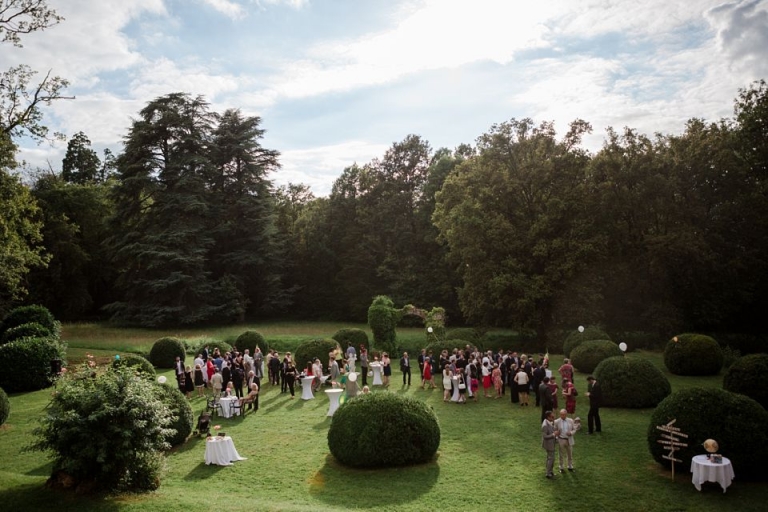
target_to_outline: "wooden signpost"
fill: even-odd
[[[675,452],[679,450],[683,447],[687,447],[688,443],[682,442],[679,437],[688,438],[688,435],[681,432],[679,427],[672,426],[676,422],[676,418],[664,425],[659,425],[655,427],[665,433],[661,434],[662,439],[657,440],[657,442],[665,446],[670,452],[666,455],[662,455],[663,458],[671,461],[672,475],[672,479],[674,482],[675,470],[675,462],[683,462],[682,460],[675,457]]]

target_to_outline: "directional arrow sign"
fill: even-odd
[[[681,459],[677,459],[672,456],[664,455],[662,455],[662,458],[669,460],[678,462],[682,463],[682,461]]]

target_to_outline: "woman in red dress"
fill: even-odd
[[[431,384],[432,389],[436,387],[433,379],[432,372],[432,366],[430,358],[427,356],[424,360],[423,374],[422,383],[422,388],[423,390],[426,384]]]
[[[563,392],[563,396],[565,399],[565,408],[568,414],[574,415],[576,406],[576,396],[577,392],[573,384],[570,380],[566,380],[564,386]]]

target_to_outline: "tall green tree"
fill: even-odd
[[[102,164],[97,154],[91,147],[91,142],[83,132],[78,132],[72,137],[68,143],[66,153],[62,163],[62,178],[67,182],[80,184],[84,184],[94,182],[98,180],[100,176],[100,171]]]
[[[450,255],[463,282],[458,294],[462,311],[473,322],[536,328],[541,343],[545,344],[551,328],[561,322],[571,300],[594,305],[599,298],[590,279],[583,280],[577,296],[573,295],[574,286],[589,264],[602,253],[605,241],[596,231],[592,219],[585,215],[584,185],[588,155],[579,145],[582,135],[591,129],[584,121],[575,121],[564,138],[558,141],[550,122],[535,126],[530,119],[514,120],[493,127],[477,141],[477,155],[462,163],[448,177],[438,197],[433,219],[450,251]]]

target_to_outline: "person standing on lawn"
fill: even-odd
[[[567,417],[567,413],[566,409],[561,409],[559,413],[560,417],[554,421],[554,426],[558,433],[557,437],[559,457],[559,469],[560,473],[564,473],[564,459],[567,459],[567,467],[570,472],[574,471],[573,465],[572,450],[574,443],[574,434],[575,430],[573,420]]]
[[[411,375],[410,362],[409,357],[407,352],[404,352],[400,360],[400,369],[403,374],[403,385],[407,385],[410,386],[411,382]]]
[[[590,375],[587,379],[588,383],[588,390],[586,394],[589,399],[590,405],[588,416],[588,434],[593,434],[593,432],[601,432],[601,420],[599,410],[602,400],[602,390],[598,382],[595,377]]]
[[[547,410],[541,427],[542,437],[542,447],[547,452],[546,465],[546,478],[550,479],[554,478],[553,468],[554,466],[554,461],[555,441],[559,433],[555,428],[554,423],[554,415],[551,410]]]
[[[542,416],[542,420],[544,420],[546,416],[546,412],[552,410],[553,403],[554,403],[549,386],[550,377],[545,377],[539,387],[538,392],[541,400]]]

